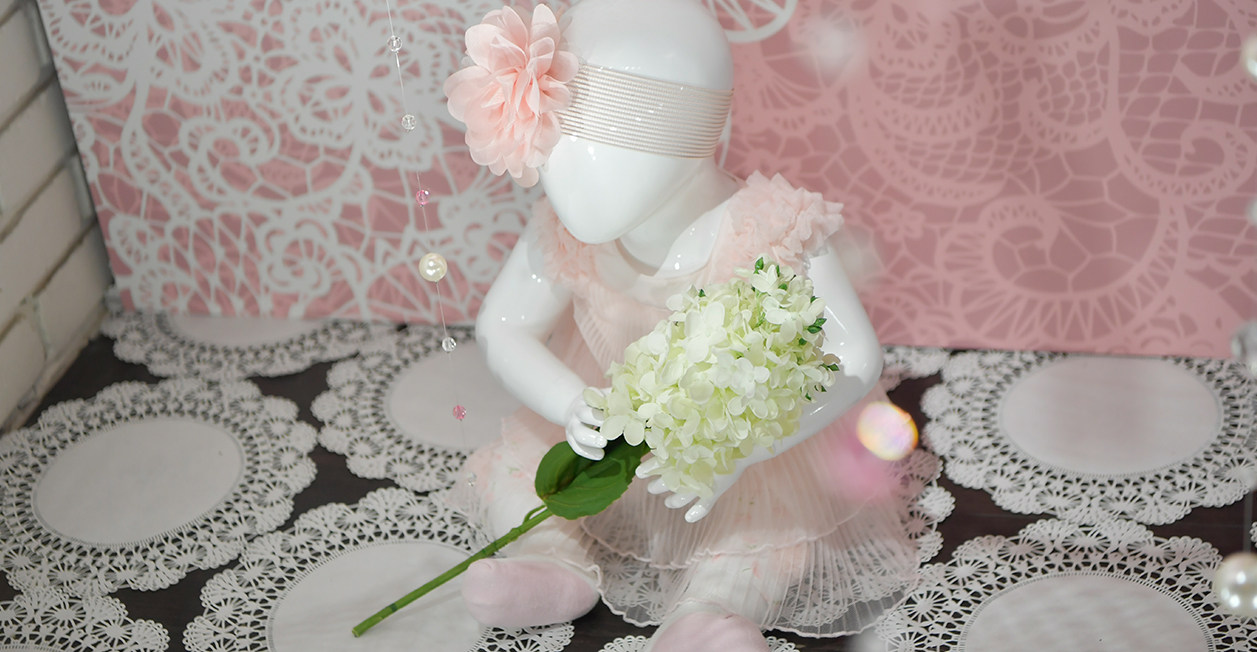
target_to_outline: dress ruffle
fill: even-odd
[[[682,599],[707,601],[743,615],[764,627],[817,636],[858,632],[901,600],[916,578],[918,552],[901,519],[904,506],[886,495],[870,496],[868,476],[891,477],[891,466],[871,456],[855,439],[855,422],[863,404],[886,397],[879,388],[828,427],[780,456],[749,467],[708,516],[695,524],[685,523],[682,510],[669,509],[639,481],[606,511],[574,523],[562,522],[548,526],[576,537],[588,552],[588,568],[598,573],[604,600],[612,610],[639,625],[659,624]],[[589,245],[578,241],[566,231],[546,201],[538,202],[531,227],[546,258],[545,269],[552,279],[573,291],[575,329],[569,329],[567,341],[549,343],[563,361],[591,385],[606,385],[602,376],[611,361],[621,361],[626,346],[651,330],[669,312],[662,305],[667,296],[691,286],[728,281],[737,267],[749,267],[763,254],[804,274],[808,256],[823,249],[825,239],[841,226],[840,205],[824,201],[819,194],[795,189],[778,176],[770,180],[756,173],[724,206],[725,213],[709,263],[689,275],[673,277],[641,276],[630,282],[617,275],[624,265],[614,245]],[[471,456],[467,469],[488,482],[479,482],[477,514],[499,531],[514,525],[493,512],[523,509],[521,500],[538,502],[532,492],[533,471],[548,448],[564,440],[564,429],[525,409],[504,423],[502,438]]]

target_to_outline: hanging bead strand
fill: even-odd
[[[437,313],[440,319],[442,336],[441,347],[447,360],[450,383],[454,393],[455,405],[452,410],[452,416],[457,420],[463,448],[467,449],[467,439],[464,422],[467,412],[461,402],[458,384],[455,380],[452,356],[458,342],[449,334],[439,282],[444,278],[448,270],[448,264],[440,253],[431,251],[422,257],[419,263],[419,274],[425,280],[434,284],[437,295]],[[386,43],[387,50],[392,54],[396,68],[401,95],[403,115],[401,119],[401,126],[408,133],[417,127],[417,118],[408,111],[400,55],[403,45],[402,40],[395,32],[391,9],[391,0],[385,0],[390,35]],[[430,191],[422,186],[422,179],[416,174],[416,189],[415,198],[421,214],[425,233],[431,231],[425,206],[429,203]],[[469,471],[467,479],[469,484],[474,485],[476,477]]]

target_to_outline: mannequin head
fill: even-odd
[[[714,16],[696,0],[584,0],[563,16],[565,45],[581,62],[659,80],[717,90],[732,89],[733,72],[731,56],[725,34]],[[682,158],[642,152],[564,134],[539,172],[541,183],[559,218],[576,239],[591,243],[611,242],[636,228],[698,180],[716,170],[713,159]]]

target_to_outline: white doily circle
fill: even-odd
[[[35,587],[9,601],[0,603],[0,648],[8,650],[56,650],[62,652],[161,652],[169,647],[169,635],[163,625],[147,620],[131,620],[124,605],[115,598],[104,596],[73,597],[62,590],[50,587]]]
[[[1022,649],[1060,650],[1098,649],[1182,652],[1184,643],[1213,652],[1242,652],[1257,638],[1257,620],[1236,618],[1217,610],[1210,583],[1222,556],[1210,544],[1191,537],[1159,538],[1140,525],[1127,521],[1112,521],[1098,525],[1083,525],[1052,519],[1032,523],[1014,537],[985,536],[960,544],[948,563],[924,566],[921,583],[903,605],[888,615],[875,629],[891,652],[929,650]],[[1028,648],[1016,643],[1036,634],[1040,638]],[[1167,627],[1191,624],[1192,630],[1167,632]],[[1150,622],[1150,618],[1158,615],[1166,622]]]
[[[615,639],[601,648],[600,652],[642,652],[649,640],[646,636],[627,636]],[[791,642],[776,637],[766,636],[769,652],[797,652],[798,648]]]
[[[893,465],[898,481],[892,501],[898,506],[901,521],[910,539],[916,542],[919,561],[923,563],[937,555],[942,548],[943,539],[937,528],[939,523],[950,515],[955,505],[954,496],[937,483],[942,464],[939,458],[928,450],[918,449]],[[641,626],[661,623],[666,617],[674,577],[639,560],[613,553],[601,546],[595,546],[593,552],[603,577],[604,602],[629,622]],[[829,603],[808,603],[799,606],[813,611],[800,612],[799,622],[830,623],[841,617],[842,612],[831,613]],[[868,578],[869,585],[862,587],[868,593],[884,591],[880,598],[888,599],[887,606],[902,598],[902,587],[892,580],[879,584],[880,578]],[[846,550],[849,555],[863,559],[877,559],[878,552],[874,549]],[[780,630],[807,636],[816,636],[814,632],[793,630],[787,627],[775,627]]]
[[[218,384],[196,379],[171,379],[154,386],[126,382],[110,386],[91,399],[65,402],[49,408],[33,427],[16,431],[0,440],[0,521],[6,531],[0,539],[0,563],[14,587],[62,586],[77,595],[104,594],[125,586],[137,590],[156,590],[172,585],[192,569],[210,569],[232,560],[244,547],[246,538],[272,530],[285,522],[293,507],[292,497],[314,480],[315,465],[308,455],[315,443],[315,429],[297,420],[297,406],[288,400],[265,396],[247,380]]]
[[[1080,523],[1097,523],[1117,518],[1158,525],[1173,522],[1196,506],[1215,507],[1233,503],[1247,493],[1246,481],[1257,468],[1257,442],[1253,434],[1257,386],[1237,363],[1222,360],[1182,358],[1144,359],[1023,352],[973,352],[954,355],[943,369],[943,382],[926,391],[921,404],[928,419],[923,437],[931,448],[944,457],[946,475],[964,487],[987,490],[999,506],[1017,513],[1049,514]],[[1214,406],[1213,428],[1199,432],[1201,419]],[[1148,414],[1159,414],[1155,423],[1146,422]]]
[[[101,326],[101,332],[115,340],[114,353],[120,360],[145,365],[152,374],[164,377],[198,377],[210,380],[233,380],[256,376],[275,377],[299,372],[318,362],[337,360],[357,353],[361,347],[377,336],[394,330],[392,325],[339,320],[305,321],[257,318],[192,316],[129,312],[110,315]]]
[[[213,576],[202,590],[201,601],[206,610],[184,630],[184,646],[191,652],[206,652],[231,649],[267,650],[277,652],[273,631],[276,609],[306,581],[330,565],[341,563],[349,556],[382,547],[403,545],[366,562],[378,566],[391,557],[399,564],[408,549],[403,544],[422,543],[433,549],[458,551],[459,555],[443,554],[437,562],[466,556],[488,543],[487,539],[439,496],[421,497],[401,488],[384,488],[368,494],[355,506],[329,503],[299,516],[289,530],[269,534],[254,540],[242,554],[237,566]],[[443,594],[430,594],[434,602],[415,602],[355,640],[348,629],[401,595],[394,595],[396,580],[381,578],[375,601],[362,605],[361,588],[369,586],[356,579],[347,596],[338,591],[324,590],[326,600],[309,608],[330,613],[340,605],[353,611],[351,626],[338,630],[340,638],[325,642],[333,650],[375,650],[381,640],[394,641],[401,635],[396,630],[439,613],[445,616],[463,607],[456,591],[445,589]],[[487,629],[480,634],[473,649],[497,652],[557,652],[570,643],[574,630],[570,622],[556,625],[515,630]],[[400,578],[406,592],[425,581],[421,575]],[[335,583],[337,575],[351,569],[348,564],[320,577],[316,581]],[[442,652],[446,650],[425,645],[411,637],[412,648]],[[286,622],[301,622],[301,615],[286,617]],[[314,593],[304,592],[303,601],[309,602]]]
[[[887,391],[894,389],[905,379],[923,378],[939,373],[950,357],[950,351],[941,348],[894,345],[883,346],[883,365],[881,376],[883,388]]]
[[[449,334],[458,344],[449,356],[440,349],[444,331],[437,326],[413,325],[401,332],[380,338],[357,357],[334,365],[328,375],[328,390],[314,400],[311,412],[325,424],[319,434],[319,442],[330,450],[347,456],[348,469],[364,478],[388,478],[405,487],[419,492],[450,486],[469,452],[499,437],[502,420],[518,409],[520,402],[500,387],[489,371],[468,327],[450,327]],[[461,423],[451,415],[454,405],[464,405],[467,416]]]

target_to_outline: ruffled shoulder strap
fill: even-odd
[[[760,255],[767,255],[776,262],[790,266],[797,272],[802,272],[807,259],[823,250],[826,239],[842,226],[841,204],[824,200],[821,194],[793,187],[779,174],[770,179],[756,171],[746,181],[746,186],[731,197],[727,209],[728,213],[719,242],[718,250],[713,252],[712,263],[721,269],[713,270],[713,280],[731,276],[735,268],[751,266]]]
[[[590,284],[596,280],[595,246],[576,240],[561,222],[547,198],[542,198],[534,203],[532,220],[530,226],[537,247],[544,259],[544,270],[551,280],[580,295],[587,295]]]

